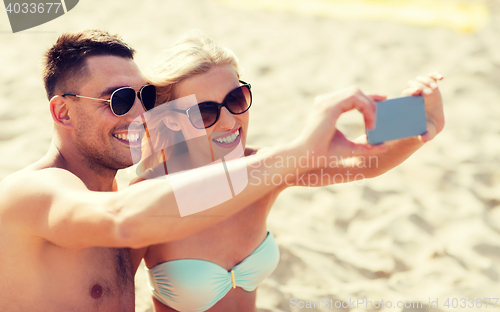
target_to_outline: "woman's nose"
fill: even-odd
[[[234,128],[235,123],[235,119],[233,115],[224,107],[221,107],[221,109],[218,124],[220,128],[230,130]]]

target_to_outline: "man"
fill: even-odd
[[[317,170],[309,152],[313,149],[316,157],[333,155],[340,156],[364,155],[384,151],[383,147],[372,147],[347,141],[334,127],[340,113],[357,108],[363,113],[369,127],[374,124],[374,101],[355,89],[325,96],[319,100],[302,135],[295,141],[246,158],[246,165],[256,170],[257,174],[249,175],[249,185],[236,197],[216,207],[197,213],[195,217],[180,217],[172,187],[167,180],[151,180],[142,182],[117,192],[115,177],[117,170],[133,165],[131,153],[139,153],[139,133],[126,132],[132,121],[151,107],[151,90],[133,60],[134,50],[116,37],[100,31],[85,31],[62,35],[45,56],[44,80],[55,128],[53,140],[47,154],[39,161],[3,180],[0,184],[0,309],[4,311],[134,311],[133,261],[126,247],[137,248],[183,238],[211,226],[238,211],[248,199],[270,191],[270,186],[252,180],[267,175],[291,176]],[[296,169],[274,164],[288,156],[308,158],[309,167]],[[220,174],[209,167],[198,169],[189,183],[206,183]],[[391,159],[383,172],[399,163],[422,144],[411,141],[402,157]],[[118,94],[127,97],[133,94],[133,102],[127,107],[128,100],[119,99]]]

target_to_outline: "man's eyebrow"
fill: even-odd
[[[115,91],[121,88],[126,86],[112,86],[114,87],[110,87],[103,91],[98,97],[100,98],[105,96],[110,95]]]

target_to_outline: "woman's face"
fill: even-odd
[[[207,163],[207,158],[211,163],[212,159],[210,148],[212,149],[215,160],[220,159],[232,151],[241,150],[237,147],[240,146],[244,150],[246,142],[246,136],[249,120],[249,111],[239,115],[232,115],[225,107],[221,107],[219,120],[212,126],[206,129],[196,129],[191,123],[186,115],[182,114],[176,114],[175,120],[178,124],[178,129],[173,130],[181,130],[187,143],[193,166],[203,165]],[[186,97],[194,94],[198,103],[209,101],[222,103],[228,93],[234,89],[240,86],[237,74],[231,65],[214,67],[206,73],[197,75],[184,80],[177,85],[176,90],[176,98]],[[176,109],[186,109],[193,105],[189,103],[178,102]]]

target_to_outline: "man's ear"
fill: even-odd
[[[69,108],[65,97],[58,95],[53,97],[52,97],[49,103],[50,107],[50,111],[53,119],[55,123],[61,126],[66,127],[72,128],[73,126],[70,119],[69,112]]]
[[[175,131],[179,131],[181,130],[181,126],[178,120],[178,117],[171,113],[169,113],[163,118],[163,122],[170,130]]]

